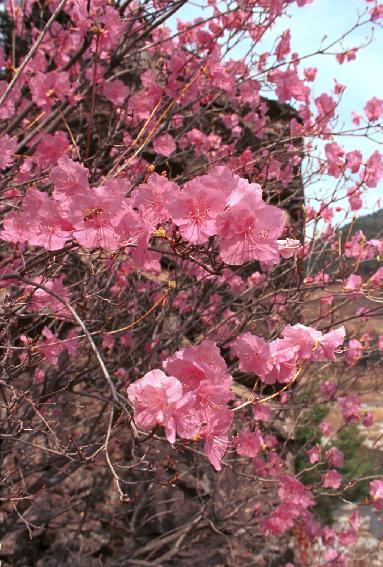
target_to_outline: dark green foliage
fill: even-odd
[[[322,271],[338,277],[345,278],[351,273],[355,273],[355,258],[346,259],[344,256],[339,256],[339,248],[338,237],[324,245],[321,239],[316,242],[309,261],[305,261],[304,265],[306,274],[314,275]],[[383,237],[383,208],[371,214],[361,216],[352,223],[347,224],[340,228],[339,235],[343,248],[347,240],[349,241],[356,232],[362,231],[366,240],[375,239],[379,239]],[[359,262],[357,272],[360,276],[370,277],[379,267],[381,263],[379,258]]]
[[[381,237],[383,230],[383,208],[373,213],[359,217],[353,224],[351,231],[351,234],[355,234],[358,230],[362,230],[367,240],[374,239]],[[342,233],[346,236],[348,233],[351,225],[347,223],[342,229]]]
[[[377,452],[372,451],[363,445],[363,436],[355,425],[349,425],[344,427],[328,446],[323,449],[321,461],[325,461],[324,452],[334,445],[344,453],[344,465],[339,471],[343,477],[342,487],[344,490],[343,495],[346,500],[354,502],[361,502],[369,493],[369,480],[355,482],[356,479],[376,474],[380,466]],[[307,413],[306,425],[299,427],[296,433],[296,448],[295,471],[302,474],[298,477],[305,485],[309,486],[320,483],[321,476],[328,468],[327,463],[311,465],[306,452],[316,444],[320,444],[322,435],[319,428],[319,424],[324,418],[328,410],[323,406],[319,406]],[[329,495],[320,496],[317,500],[317,504],[314,511],[324,522],[331,522],[334,509],[339,502],[337,496],[331,496],[335,491],[329,490]],[[324,493],[328,489],[323,489]]]
[[[358,430],[356,425],[350,425],[343,429],[338,435],[334,444],[344,453],[345,457],[344,467],[340,471],[343,475],[345,483],[351,482],[355,479],[377,473],[379,466],[378,452],[367,448],[363,444],[363,436]],[[347,490],[346,495],[347,500],[356,501],[360,501],[369,495],[369,481],[361,481],[356,483],[353,487]]]

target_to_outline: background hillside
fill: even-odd
[[[369,277],[378,269],[381,264],[381,260],[379,259],[360,261],[357,266],[354,258],[339,257],[338,248],[338,241],[335,246],[333,241],[325,244],[319,238],[315,244],[313,252],[309,261],[305,266],[305,271],[306,275],[314,276],[319,272],[323,271],[331,275],[343,278],[348,276],[352,265],[352,273],[357,273],[362,276]],[[343,249],[347,239],[349,241],[358,231],[362,231],[367,240],[378,239],[382,239],[383,235],[383,209],[381,209],[371,214],[365,215],[358,218],[353,222],[345,225],[340,228],[338,234],[341,234],[342,247]]]

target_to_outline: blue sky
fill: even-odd
[[[343,95],[339,111],[338,127],[353,127],[351,120],[353,110],[363,115],[363,108],[366,102],[374,96],[383,99],[383,75],[381,71],[383,58],[383,30],[376,28],[373,33],[371,24],[367,24],[353,32],[342,41],[342,50],[369,43],[364,48],[359,50],[355,60],[340,65],[334,55],[316,55],[307,60],[307,66],[318,67],[318,73],[313,86],[313,95],[317,96],[324,92],[330,92],[334,85],[334,78],[347,87]],[[302,55],[309,54],[317,50],[324,39],[323,45],[327,45],[334,41],[355,24],[358,14],[362,15],[367,5],[363,0],[315,0],[301,9],[295,5],[289,8],[288,15],[279,20],[271,33],[273,38],[280,34],[285,28],[290,28],[292,37],[291,41],[292,49]],[[346,150],[359,149],[366,158],[377,149],[382,150],[382,146],[365,138],[343,136],[336,139]],[[377,209],[376,201],[383,198],[383,184],[377,188],[370,189],[365,193],[364,200],[366,207],[361,213]],[[308,195],[321,197],[331,192],[335,181],[329,178],[328,183],[322,183],[322,187],[313,186],[307,191]]]
[[[383,75],[382,71],[383,53],[383,29],[376,28],[372,35],[372,24],[367,24],[344,39],[341,46],[344,50],[364,44],[369,43],[366,47],[358,51],[356,60],[339,65],[334,55],[317,55],[308,59],[304,66],[313,66],[318,68],[318,74],[313,86],[313,95],[317,96],[324,92],[332,92],[335,78],[347,87],[344,93],[339,111],[338,127],[352,127],[351,112],[355,111],[362,114],[365,103],[374,96],[383,99]],[[327,45],[338,38],[355,24],[358,14],[362,15],[366,8],[372,6],[361,0],[314,0],[313,3],[300,8],[295,5],[290,6],[287,14],[278,20],[272,29],[265,37],[264,42],[256,51],[263,51],[272,47],[273,41],[287,28],[291,29],[291,42],[292,50],[302,55],[310,54],[320,47],[322,41]],[[382,150],[382,146],[364,138],[344,137],[336,139],[347,150],[360,149],[366,158],[377,149]],[[209,12],[203,9],[196,3],[188,2],[181,11],[177,12],[171,26],[175,26],[176,17],[188,22],[198,16],[206,17]],[[378,199],[382,199],[383,207],[383,184],[365,193],[364,201],[367,207],[361,213],[376,211]],[[333,178],[309,188],[306,193],[308,197],[326,198],[335,184]],[[244,55],[249,44],[244,42],[231,53],[231,58],[239,58]]]

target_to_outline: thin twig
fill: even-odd
[[[42,284],[38,283],[18,275],[16,277],[21,281],[28,285],[30,285],[41,289],[62,303],[71,314],[82,330],[91,348],[95,355],[103,375],[111,393],[113,402],[115,404],[122,409],[127,416],[129,425],[134,439],[138,439],[138,433],[130,415],[126,407],[122,402],[119,396],[109,373],[102,357],[92,337],[85,324],[72,306],[60,296]]]

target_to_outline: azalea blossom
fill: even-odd
[[[328,471],[323,475],[323,487],[326,488],[338,489],[341,485],[342,481],[342,475],[335,470],[333,469]]]
[[[217,234],[216,219],[217,215],[223,211],[224,203],[222,194],[218,191],[210,187],[206,187],[201,180],[197,178],[185,184],[182,191],[175,200],[169,195],[167,206],[173,221],[179,228],[181,235],[188,241],[195,244],[201,244],[207,241],[209,237]]]
[[[326,451],[325,455],[328,462],[330,466],[337,468],[342,468],[344,464],[344,456],[343,452],[338,449],[337,447],[333,447]]]
[[[221,470],[221,461],[227,449],[229,442],[229,432],[233,419],[233,413],[227,409],[214,414],[200,434],[205,441],[204,449],[207,456],[212,465],[217,471]]]
[[[12,139],[6,134],[0,137],[0,169],[4,169],[10,165],[14,162],[14,155],[17,145],[16,139]]]
[[[245,456],[253,458],[262,450],[263,440],[259,430],[257,429],[254,433],[248,430],[242,430],[236,439],[236,450],[239,455]]]
[[[284,216],[282,211],[276,207],[264,203],[256,196],[246,196],[241,199],[233,206],[218,216],[216,221],[217,233],[220,239],[220,254],[225,263],[232,265],[240,265],[246,262],[257,260],[272,265],[279,261],[279,254],[277,240],[282,232],[284,224]]]
[[[174,416],[169,411],[169,406],[180,401],[183,395],[182,384],[175,378],[167,375],[160,370],[152,370],[138,381],[128,386],[128,396],[135,409],[135,419],[138,426],[144,429],[149,429],[153,428],[157,425],[165,426],[167,437],[174,443],[174,437],[175,423]]]
[[[244,372],[251,372],[263,377],[269,368],[271,370],[270,350],[270,346],[263,338],[253,335],[250,333],[245,333],[233,342],[231,346],[234,352],[239,359],[239,369]]]
[[[144,184],[139,185],[132,193],[131,197],[133,206],[138,208],[143,219],[150,223],[153,228],[158,224],[169,220],[171,216],[167,206],[167,204],[173,200],[177,200],[179,193],[179,188],[175,183],[168,180],[167,178],[156,173],[153,173]]]

